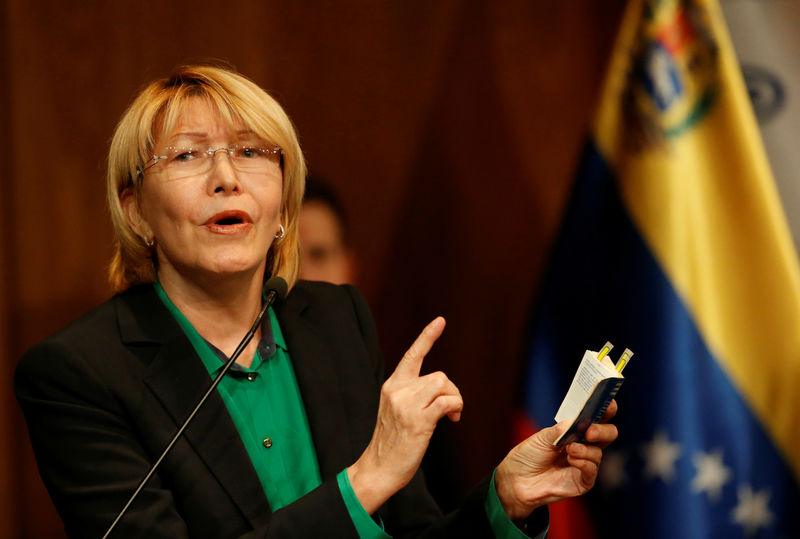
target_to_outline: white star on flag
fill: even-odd
[[[646,462],[644,473],[646,477],[653,478],[660,478],[667,483],[673,480],[676,473],[675,464],[682,451],[680,444],[670,442],[667,435],[666,431],[662,430],[657,433],[652,441],[643,445],[642,450],[642,454]]]
[[[760,528],[769,525],[773,519],[773,513],[769,510],[768,505],[770,495],[769,490],[754,492],[750,485],[744,485],[739,487],[737,492],[738,498],[738,503],[732,512],[732,521],[743,526],[747,535],[752,535]]]
[[[722,450],[717,450],[713,452],[707,453],[701,451],[694,454],[692,460],[697,470],[696,474],[692,480],[690,485],[692,492],[699,493],[706,492],[710,500],[715,501],[719,499],[723,485],[728,482],[732,475],[731,470],[723,464]]]

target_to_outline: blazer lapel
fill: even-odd
[[[150,372],[144,381],[175,422],[175,431],[189,415],[211,383],[210,377],[191,344],[150,286],[120,305],[117,311],[123,340],[126,344],[141,343],[152,343],[158,347],[150,365]],[[231,497],[253,527],[263,522],[270,509],[261,485],[237,430],[218,391],[214,391],[197,413],[183,435]]]
[[[325,333],[313,324],[313,308],[303,288],[295,287],[285,300],[274,307],[285,338],[306,411],[323,480],[331,479],[343,469],[353,463],[354,459],[345,409],[341,397],[335,361],[323,337]]]

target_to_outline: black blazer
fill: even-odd
[[[324,484],[290,505],[272,512],[240,437],[219,394],[215,391],[115,530],[115,537],[357,537],[334,477],[358,458],[372,436],[384,370],[375,327],[364,300],[353,287],[300,281],[275,309],[284,334],[306,409]],[[25,415],[41,475],[70,536],[100,538],[209,384],[209,375],[190,343],[150,285],[134,287],[108,301],[26,352],[17,369],[15,380],[17,396]],[[457,511],[444,518],[425,488],[420,472],[378,511],[388,532],[396,537],[492,537],[483,506],[488,482],[480,484]]]

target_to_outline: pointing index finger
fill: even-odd
[[[401,359],[396,368],[392,376],[395,377],[407,378],[418,377],[420,372],[423,360],[443,331],[445,326],[445,319],[439,316],[427,325]]]

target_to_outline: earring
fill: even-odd
[[[273,237],[278,240],[284,238],[285,234],[285,229],[283,225],[284,224],[280,224],[280,232]]]
[[[152,248],[154,244],[154,238],[147,239],[149,238],[146,237],[144,237],[142,238],[145,244],[148,248]]]

